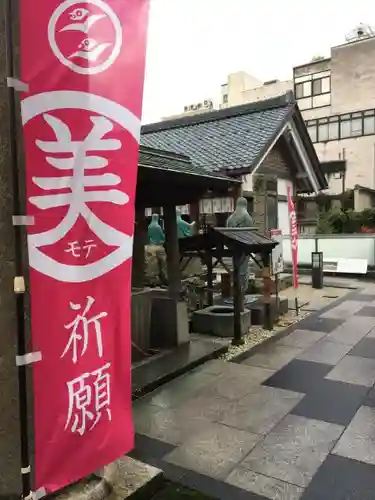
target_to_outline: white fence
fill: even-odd
[[[315,251],[323,252],[324,261],[331,259],[366,259],[369,266],[375,266],[375,235],[361,234],[315,235],[313,235],[299,235],[298,246],[298,261],[300,265],[311,265],[311,253]],[[283,249],[284,261],[287,265],[292,263],[291,252],[290,237],[284,235],[283,240]]]

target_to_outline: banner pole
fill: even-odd
[[[297,290],[295,290],[295,304],[296,312],[296,316],[299,316],[299,305],[298,301]]]
[[[25,291],[22,260],[22,250],[23,238],[21,225],[14,224],[15,238],[14,254],[15,258],[15,275],[14,288],[16,304],[17,339],[17,364],[18,376],[20,435],[21,461],[22,499],[31,499],[31,475],[29,453],[28,430],[27,385],[26,363],[21,361],[25,359],[26,349],[25,306],[24,295]],[[8,82],[7,89],[9,125],[9,148],[12,173],[13,195],[13,216],[23,216],[19,178],[19,168],[17,146],[17,129],[15,89]],[[12,7],[15,0],[5,0],[4,6],[6,48],[6,78],[14,78],[13,23],[15,19],[15,13]]]

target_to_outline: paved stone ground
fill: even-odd
[[[285,336],[259,348],[240,363],[231,363],[219,360],[211,361],[135,403],[134,413],[137,436],[134,457],[161,468],[170,479],[219,499],[232,500],[246,499],[251,500],[374,500],[375,485],[375,285],[368,285],[363,289],[352,292],[290,328]]]

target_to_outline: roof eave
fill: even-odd
[[[301,140],[298,146],[295,142],[298,151],[299,148],[299,154],[304,150],[309,160],[310,169],[316,178],[318,185],[318,191],[320,191],[328,188],[328,184],[322,168],[321,168],[319,159],[306,127],[304,120],[297,104],[296,104],[291,122],[291,128],[295,130],[293,135],[293,131],[291,136],[298,134]]]
[[[290,118],[294,112],[294,106],[291,106],[289,113],[285,116],[275,133],[265,145],[251,164],[244,167],[233,168],[227,169],[223,169],[227,175],[246,175],[254,173],[261,165],[267,156],[276,144],[280,138],[284,133],[288,125]]]

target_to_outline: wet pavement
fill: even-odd
[[[375,285],[368,285],[363,289],[352,292],[296,324],[284,335],[257,349],[239,363],[216,360],[210,361],[134,403],[134,417],[137,435],[134,457],[164,470],[166,477],[218,499],[281,500],[374,500],[375,485]]]

